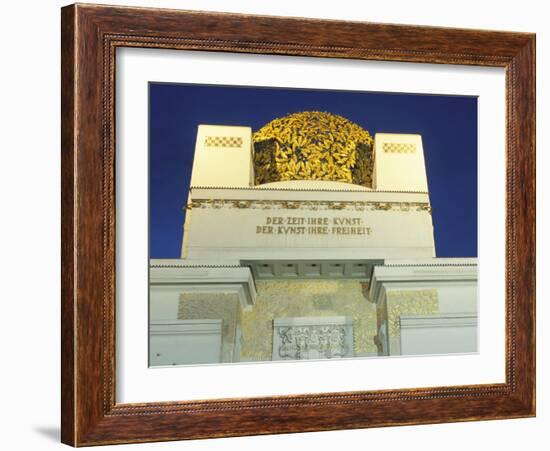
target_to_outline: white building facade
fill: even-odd
[[[477,352],[477,258],[442,259],[436,257],[430,200],[421,135],[376,134],[374,139],[363,129],[341,117],[327,113],[303,112],[273,122],[254,134],[249,127],[201,125],[198,129],[180,259],[154,259],[150,261],[150,366],[254,361],[346,358],[420,354],[462,353]]]

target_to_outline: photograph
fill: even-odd
[[[21,160],[21,165],[8,165],[6,199],[17,207],[5,223],[14,230],[5,234],[14,252],[5,259],[13,290],[8,291],[8,337],[17,344],[5,360],[22,371],[6,371],[13,407],[34,429],[12,426],[11,448],[56,449],[60,446],[119,446],[247,449],[384,447],[428,450],[443,443],[459,451],[481,442],[508,451],[538,440],[547,421],[540,414],[540,370],[545,328],[538,327],[537,242],[537,207],[536,147],[540,118],[536,82],[549,66],[536,55],[544,46],[546,22],[538,4],[509,10],[494,1],[448,11],[435,2],[398,5],[347,3],[254,2],[253,6],[228,2],[171,2],[107,5],[91,2],[52,6],[36,3],[32,14],[10,14],[31,21],[41,38],[28,33],[21,38],[37,51],[30,54],[11,44],[18,70],[6,71],[15,103],[8,111],[22,126],[8,128],[7,156]],[[29,255],[46,270],[36,272],[37,302],[21,300],[22,288],[31,287]],[[56,291],[57,308],[42,299],[48,285]],[[49,139],[59,142],[59,158],[52,158]],[[48,214],[57,218],[48,231]],[[26,399],[38,401],[29,412]],[[49,189],[53,203],[42,198]]]
[[[149,367],[192,365],[478,353],[478,96],[173,83],[150,81],[148,88],[149,179],[148,183],[149,243],[149,267]]]

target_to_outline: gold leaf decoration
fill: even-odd
[[[372,187],[373,162],[373,139],[367,130],[341,116],[326,112],[314,111],[303,111],[273,120],[254,133],[253,138],[255,151],[254,158],[255,181],[257,185],[271,182],[295,180],[314,180],[337,181]]]

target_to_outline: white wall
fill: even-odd
[[[376,133],[375,138],[375,170],[374,174],[375,186],[376,190],[415,191],[428,191],[428,185],[422,140],[421,135],[400,134],[390,133]],[[414,146],[414,151],[410,152],[395,152],[386,150],[388,145],[396,150],[394,145],[403,145]]]
[[[59,7],[67,2],[30,0],[26,2],[7,2],[3,5],[2,48],[2,170],[0,179],[2,196],[2,297],[4,320],[1,330],[3,357],[1,394],[5,425],[1,440],[4,449],[68,449],[58,443],[59,405],[59,105]],[[544,324],[550,313],[546,298],[548,293],[546,281],[541,276],[538,287],[538,379],[538,418],[532,419],[483,422],[225,439],[143,445],[121,446],[112,449],[242,450],[317,449],[381,449],[432,450],[497,449],[501,451],[524,449],[539,450],[548,448],[540,442],[543,431],[550,426],[550,403],[544,370],[548,367],[549,328]],[[550,63],[550,33],[547,26],[546,2],[534,0],[514,1],[503,0],[450,2],[444,5],[439,1],[406,0],[379,2],[358,2],[353,0],[302,2],[283,0],[277,2],[214,0],[115,0],[119,4],[329,18],[538,32],[538,101],[538,149],[550,148],[548,125]],[[549,194],[550,177],[539,176],[539,230],[547,230],[550,225],[543,201]],[[541,258],[548,247],[548,234],[539,233],[538,274],[549,271]],[[550,165],[548,152],[541,151],[538,160],[539,172]]]
[[[195,142],[195,149],[191,181],[191,187],[248,187],[254,184],[252,178],[253,173],[252,162],[252,129],[247,126],[224,126],[204,124],[198,126]],[[237,147],[208,146],[206,140],[216,137],[223,137],[242,140],[242,144]]]
[[[471,283],[465,283],[457,287],[447,287],[443,286],[438,288],[438,304],[440,313],[452,313],[473,312],[477,312],[477,284]]]

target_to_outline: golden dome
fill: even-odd
[[[253,135],[255,152],[254,156],[255,184],[261,184],[278,181],[301,180],[318,180],[346,182],[368,187],[372,187],[373,156],[373,140],[367,130],[341,116],[326,112],[314,111],[304,111],[295,113],[273,120],[265,125]]]

